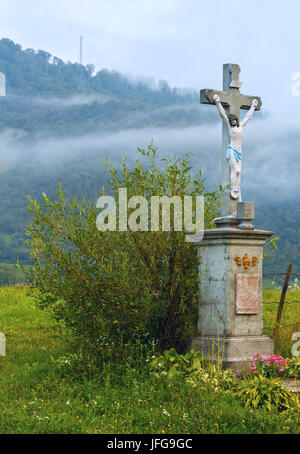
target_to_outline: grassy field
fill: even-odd
[[[285,357],[289,357],[291,354],[291,337],[293,333],[300,332],[300,290],[294,283],[291,287],[287,294],[282,316],[281,324],[281,328],[278,335],[278,338],[274,339],[275,347],[275,352]],[[280,299],[282,289],[280,288],[272,290],[264,290],[263,295],[264,334],[272,337],[278,309],[278,302]]]
[[[254,433],[299,433],[299,412],[293,408],[283,412],[260,409],[254,410],[241,404],[231,392],[213,392],[211,388],[193,388],[189,385],[156,380],[151,376],[144,357],[129,358],[121,364],[106,364],[103,369],[85,376],[73,372],[69,364],[72,349],[61,334],[58,326],[46,313],[35,307],[33,298],[29,297],[25,287],[1,287],[0,292],[0,331],[5,333],[7,342],[7,357],[0,357],[0,432],[13,434],[24,433],[36,434],[40,433],[143,434]],[[292,333],[300,330],[300,304],[286,304],[283,323],[289,325],[282,329],[276,346],[278,353],[290,356],[290,338]],[[264,304],[264,314],[266,334],[270,334],[273,328],[277,309],[274,303]],[[268,291],[263,295],[266,301],[278,301],[277,291]],[[290,301],[300,299],[300,292],[295,290],[287,296]],[[80,367],[80,357],[76,362]]]

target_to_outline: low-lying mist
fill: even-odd
[[[2,176],[17,169],[22,169],[30,175],[31,170],[39,174],[57,174],[58,179],[62,171],[66,173],[71,164],[74,175],[86,166],[98,167],[102,174],[106,156],[115,167],[121,166],[122,156],[127,156],[129,165],[133,165],[136,159],[141,159],[141,155],[137,152],[137,147],[142,148],[146,147],[153,141],[158,148],[158,157],[182,156],[186,153],[192,153],[191,159],[193,166],[201,168],[209,188],[221,182],[221,125],[205,125],[183,128],[156,128],[130,129],[112,133],[97,132],[79,137],[56,138],[55,136],[37,137],[27,142],[10,130],[0,133],[0,172]],[[257,199],[284,200],[294,198],[300,193],[300,181],[299,177],[300,159],[295,155],[300,145],[300,132],[294,125],[283,125],[281,121],[270,118],[259,120],[254,119],[245,127],[243,145],[242,190],[244,200]]]

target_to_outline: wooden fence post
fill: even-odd
[[[283,308],[285,301],[287,291],[289,284],[289,282],[293,265],[291,263],[288,267],[284,284],[282,290],[281,296],[278,308],[277,317],[273,333],[273,339],[277,336],[280,326],[282,316]]]

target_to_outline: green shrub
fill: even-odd
[[[150,366],[151,373],[157,378],[162,379],[172,380],[174,378],[182,378],[184,379],[194,371],[197,370],[202,370],[202,360],[198,353],[194,351],[190,351],[184,355],[178,354],[174,348],[165,351],[162,355],[156,356],[152,358]]]
[[[188,384],[197,389],[210,390],[215,392],[220,391],[226,392],[234,390],[238,383],[238,379],[231,369],[223,370],[212,363],[204,360],[200,357],[199,353],[192,350],[184,355],[178,353],[173,349],[171,349],[152,359],[150,371],[157,379],[169,382],[176,380],[183,381]]]
[[[300,358],[299,356],[297,357],[289,358],[287,361],[287,365],[285,370],[284,377],[287,377],[292,379],[296,379],[300,380]]]
[[[198,280],[197,269],[198,258],[196,248],[185,240],[185,232],[126,232],[98,231],[96,227],[97,210],[94,203],[74,199],[67,202],[59,186],[57,200],[50,200],[45,193],[41,202],[30,199],[29,211],[33,217],[27,231],[28,242],[34,267],[26,274],[31,285],[39,290],[38,299],[40,307],[52,310],[56,318],[66,324],[84,351],[94,354],[104,352],[110,355],[122,353],[127,343],[155,343],[162,351],[171,347],[180,347],[195,331],[197,319]],[[148,199],[154,195],[205,196],[205,228],[211,228],[213,219],[217,216],[221,198],[221,187],[211,192],[205,191],[203,178],[199,169],[195,176],[190,173],[191,167],[188,155],[181,159],[162,159],[156,164],[156,150],[152,145],[146,150],[139,150],[147,162],[145,169],[138,160],[134,169],[129,171],[124,158],[122,174],[107,164],[110,172],[112,193],[117,196],[119,187],[127,188],[129,198],[134,195],[142,195]]]
[[[238,384],[237,395],[246,405],[255,408],[253,409],[261,408],[265,408],[269,411],[271,411],[275,408],[280,411],[288,409],[300,404],[299,403],[296,396],[289,390],[283,387],[283,383],[276,379],[270,379],[262,375],[258,375],[251,379],[242,381]]]

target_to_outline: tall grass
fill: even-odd
[[[286,300],[284,305],[280,329],[278,335],[274,340],[275,348],[275,352],[286,357],[291,357],[291,349],[292,345],[291,338],[293,334],[300,331],[300,289],[292,285],[290,289],[287,293]],[[263,299],[264,331],[266,335],[272,337],[277,315],[278,305],[281,293],[281,288],[279,288],[264,290],[263,295]]]
[[[64,337],[63,329],[46,313],[35,307],[34,298],[27,296],[27,289],[23,287],[2,287],[0,291],[0,331],[5,333],[7,341],[7,356],[0,358],[0,433],[104,433],[115,434],[122,433],[151,434],[220,433],[299,433],[299,415],[295,410],[280,412],[275,409],[270,412],[260,409],[254,411],[240,403],[230,392],[218,393],[212,391],[210,387],[204,388],[191,387],[182,382],[159,381],[149,373],[148,365],[155,353],[149,350],[147,356],[142,350],[128,357],[121,363],[105,362],[100,370],[91,369],[84,373],[79,366],[85,362]],[[264,305],[266,333],[270,333],[276,314],[276,305]],[[292,321],[300,315],[296,306],[289,305],[286,309],[284,322]],[[280,347],[289,353],[289,347],[282,346],[284,339],[289,340],[289,331],[285,331]],[[273,294],[263,296],[273,299]]]

